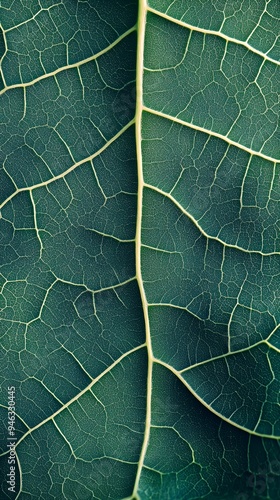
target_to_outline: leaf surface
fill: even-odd
[[[2,2],[0,8],[2,30],[0,40],[1,72],[0,264],[1,406],[1,498],[38,499],[220,499],[279,498],[280,480],[279,337],[280,286],[279,259],[279,39],[279,1],[230,0],[181,2],[164,0],[108,2],[100,0],[56,3],[52,0]],[[12,385],[16,391],[16,496],[8,487],[9,460],[8,390]]]

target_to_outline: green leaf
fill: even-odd
[[[174,0],[106,1],[2,0],[0,11],[0,94],[2,115],[0,121],[0,270],[1,454],[0,459],[1,499],[133,500],[216,499],[245,500],[252,498],[278,500],[280,488],[280,368],[279,361],[280,339],[280,254],[279,43],[279,0],[245,0]]]

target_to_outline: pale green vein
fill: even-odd
[[[85,230],[98,234],[103,237],[112,239],[119,242],[120,243],[133,243],[135,242],[135,238],[129,239],[122,239],[115,236],[114,235],[105,233],[94,228],[88,228],[84,226],[83,226]]]
[[[137,59],[136,68],[136,125],[135,131],[136,137],[136,150],[138,174],[138,199],[136,229],[136,246],[135,250],[136,270],[136,274],[142,303],[146,334],[146,341],[148,357],[147,378],[147,391],[146,410],[145,429],[143,442],[132,496],[134,498],[139,498],[138,492],[141,475],[148,446],[150,434],[151,416],[152,380],[153,357],[147,300],[142,277],[141,244],[142,219],[143,203],[143,189],[144,185],[143,172],[143,165],[141,143],[142,139],[143,81],[143,71],[145,31],[147,7],[146,0],[139,0],[138,21]]]
[[[5,30],[6,33],[10,31],[12,31],[19,28],[20,27],[35,20],[38,15],[42,13],[40,12],[47,11],[49,14],[49,12],[52,8],[60,5],[62,3],[60,2],[59,2],[52,5],[47,8],[42,8],[42,7],[30,18],[29,18],[22,22],[9,28]],[[40,1],[39,4],[40,6]]]
[[[4,93],[9,90],[16,88],[22,88],[34,85],[38,82],[45,79],[56,75],[62,72],[73,68],[77,68],[99,58],[101,56],[106,53],[120,43],[121,41],[132,33],[136,31],[137,26],[135,25],[120,36],[112,43],[108,46],[97,53],[83,60],[79,61],[75,63],[64,66],[57,69],[52,72],[44,74],[30,81],[25,83],[21,83],[8,86],[5,86],[1,92],[0,90],[0,95]]]
[[[258,254],[264,256],[280,255],[280,252],[267,252],[267,253],[257,250],[246,249],[240,246],[228,243],[216,236],[212,236],[206,233],[203,229],[198,223],[196,219],[174,198],[171,194],[164,191],[159,188],[147,183],[144,184],[145,187],[157,192],[163,196],[171,200],[174,205],[185,215],[189,218],[198,229],[204,237],[210,240],[216,241],[225,247],[235,249],[241,251],[245,253],[254,254]]]
[[[211,30],[198,27],[180,20],[168,15],[153,8],[148,7],[148,11],[171,22],[181,26],[188,29],[206,34],[217,36],[224,39],[228,42],[232,42],[236,44],[241,45],[251,52],[255,53],[260,56],[266,60],[271,62],[277,65],[280,65],[280,62],[272,58],[266,54],[255,48],[246,41],[239,40],[224,34],[220,31]]]
[[[83,287],[85,290],[83,291],[87,291],[95,294],[97,293],[101,293],[108,290],[114,290],[114,288],[121,287],[136,280],[136,276],[132,277],[127,279],[127,280],[105,287],[97,289],[96,290],[90,289],[83,283],[75,283],[61,278],[57,278],[56,282],[66,283],[65,284],[79,287]]]
[[[181,312],[186,312],[200,321],[205,321],[205,319],[200,317],[188,308],[189,306],[197,297],[194,297],[186,306],[182,306],[175,304],[171,303],[159,302],[149,302],[148,306],[151,307],[165,307],[177,309],[183,311]]]
[[[72,456],[77,460],[77,458],[71,444],[64,434],[63,433],[58,425],[55,420],[56,419],[53,419],[53,423],[56,428],[61,436],[68,446],[70,450]]]
[[[3,83],[5,88],[6,86],[6,82],[2,67],[2,62],[7,53],[8,49],[6,35],[4,29],[2,28],[1,21],[0,24],[0,30],[2,31],[4,44],[5,48],[4,53],[1,59],[0,64],[0,74],[2,77]],[[1,96],[1,91],[0,94]]]
[[[104,376],[108,373],[124,359],[128,356],[137,351],[141,349],[145,348],[146,344],[141,345],[136,347],[127,352],[122,355],[109,366],[99,375],[86,387],[60,408],[54,413],[48,417],[32,428],[29,429],[17,442],[15,446],[17,447],[26,437],[44,425],[48,422],[53,421],[55,417],[61,413],[67,408],[69,408],[71,404],[79,400],[80,397],[88,391]],[[2,454],[4,455],[8,454],[8,450]]]
[[[32,191],[30,191],[30,195],[31,201],[33,207],[34,219],[34,225],[37,237],[39,241],[40,247],[40,258],[42,257],[43,245],[40,235],[39,229],[38,228],[36,210],[36,206],[33,195]]]
[[[42,187],[46,186],[51,183],[59,179],[63,178],[73,171],[78,167],[90,161],[98,156],[103,152],[114,142],[129,128],[135,123],[135,118],[126,125],[114,136],[109,140],[97,151],[91,155],[77,162],[70,167],[64,172],[58,175],[40,183],[31,186],[15,189],[17,190],[4,200],[0,206],[0,210],[12,199],[19,193],[36,189]]]
[[[192,457],[192,462],[190,463],[195,463],[201,467],[199,463],[195,460],[195,453],[193,448],[190,444],[182,435],[174,426],[162,425],[153,425],[155,424],[151,425],[151,428],[158,429],[166,429],[174,431],[177,436],[184,442],[187,444],[191,451]],[[192,464],[187,464],[186,467],[187,467]]]
[[[256,342],[251,345],[237,350],[224,353],[217,356],[212,357],[196,363],[185,368],[179,371],[178,373],[184,373],[200,366],[214,362],[218,360],[224,360],[228,357],[234,356],[238,354],[242,354],[247,351],[250,351],[256,347],[257,347],[261,345],[268,345],[269,348],[272,348],[266,339]]]
[[[273,158],[258,151],[256,151],[237,142],[230,139],[229,137],[213,131],[178,118],[179,117],[172,116],[157,110],[155,110],[144,105],[143,106],[143,110],[154,115],[159,116],[166,119],[198,131],[203,132],[207,134],[221,139],[229,144],[234,146],[240,149],[245,151],[251,155],[257,156],[276,163],[280,163],[280,159]]]
[[[233,421],[227,418],[222,414],[213,409],[211,405],[206,404],[206,402],[199,396],[197,394],[188,383],[182,376],[181,373],[184,373],[184,371],[179,372],[168,364],[158,359],[154,359],[154,362],[158,363],[158,364],[163,366],[175,375],[182,383],[200,403],[205,407],[224,421],[231,425],[240,429],[244,431],[245,429],[248,434],[257,436],[265,438],[269,438],[275,440],[279,440],[279,436],[270,435],[266,434],[259,433],[253,430],[245,428]],[[248,349],[243,349],[246,350]],[[220,356],[223,357],[225,356]]]

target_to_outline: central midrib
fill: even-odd
[[[152,372],[153,358],[150,333],[150,328],[148,312],[148,305],[145,293],[141,269],[142,269],[141,256],[141,233],[143,205],[143,194],[144,184],[142,163],[142,149],[141,145],[142,135],[141,125],[142,121],[143,101],[144,44],[147,9],[146,0],[139,0],[137,45],[136,80],[136,105],[135,124],[136,146],[136,153],[138,177],[137,211],[135,251],[136,267],[136,276],[140,292],[142,303],[146,333],[146,344],[148,360],[147,371],[147,388],[146,411],[145,428],[144,435],[135,482],[132,498],[139,498],[138,491],[141,474],[148,445],[150,433],[151,419]]]

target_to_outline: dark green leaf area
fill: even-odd
[[[228,424],[209,412],[170,371],[164,367],[155,365],[153,373],[153,390],[156,395],[153,400],[152,409],[151,436],[140,484],[141,498],[147,499],[151,498],[162,499],[178,498],[186,499],[214,498],[235,500],[242,498],[277,498],[280,482],[279,459],[279,442],[252,436]]]

